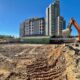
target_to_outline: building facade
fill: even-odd
[[[56,36],[62,36],[62,30],[65,29],[65,28],[66,24],[65,26],[65,21],[63,17],[59,16],[58,16],[56,20]]]
[[[33,19],[29,19],[25,20],[22,24],[21,22],[20,29],[20,37],[31,36],[40,36],[45,35],[45,19],[43,18],[31,18]]]
[[[66,20],[64,20],[63,25],[63,30],[66,29]]]
[[[50,4],[46,9],[46,28],[45,29],[46,33],[45,34],[49,36],[54,36],[61,35],[61,32],[63,31],[60,31],[66,28],[65,25],[66,23],[63,17],[60,16],[60,1],[58,0],[56,0]],[[59,29],[60,29],[60,30],[59,31]]]
[[[20,37],[24,36],[25,32],[25,22],[22,22],[20,25]]]
[[[60,1],[59,0],[55,0],[55,2],[53,2],[49,5],[50,6],[46,8],[46,35],[53,36],[51,35],[56,35],[56,29],[55,31],[56,27],[56,19],[59,15],[60,17]]]

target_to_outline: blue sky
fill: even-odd
[[[37,17],[45,17],[45,10],[48,5],[53,1],[51,0],[0,0],[0,34],[4,34],[9,35],[19,36],[19,26],[20,22],[22,22],[24,20],[28,18]],[[61,10],[61,16],[65,16],[64,17],[66,21],[66,23],[67,25],[71,17],[75,17],[74,18],[77,22],[79,25],[80,21],[80,0],[61,0],[60,4]],[[73,35],[77,34],[77,32],[74,27],[72,33]]]

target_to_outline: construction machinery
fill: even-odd
[[[80,42],[80,28],[76,22],[73,18],[71,18],[67,27],[65,30],[62,30],[62,37],[51,37],[50,39],[50,43],[61,43],[68,42],[71,43],[69,42],[74,43],[75,41],[78,42]],[[70,37],[70,34],[72,30],[71,28],[73,24],[74,28],[75,27],[78,33],[78,41],[77,40],[76,38]]]
[[[80,28],[77,23],[72,17],[67,27],[68,30],[69,28],[69,31],[73,31],[71,29],[72,25],[75,27],[78,33],[78,40],[80,43]]]

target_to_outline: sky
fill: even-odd
[[[34,17],[45,17],[45,10],[47,6],[48,8],[48,5],[53,1],[51,0],[0,0],[0,34],[2,35],[6,35],[19,36],[19,31],[20,23],[26,19]],[[76,20],[79,25],[80,23],[80,0],[60,0],[60,7],[61,13],[60,11],[61,16],[63,16],[66,21],[66,27],[68,23],[71,17],[72,17]],[[73,29],[72,34],[73,35],[77,35],[77,32],[75,28],[73,26],[72,31]]]

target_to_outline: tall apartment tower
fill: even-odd
[[[55,37],[56,33],[56,19],[59,15],[60,17],[60,1],[58,0],[56,0],[50,4],[46,9],[46,26],[45,30],[46,28],[45,32],[46,30],[46,35],[50,36],[54,35]]]

